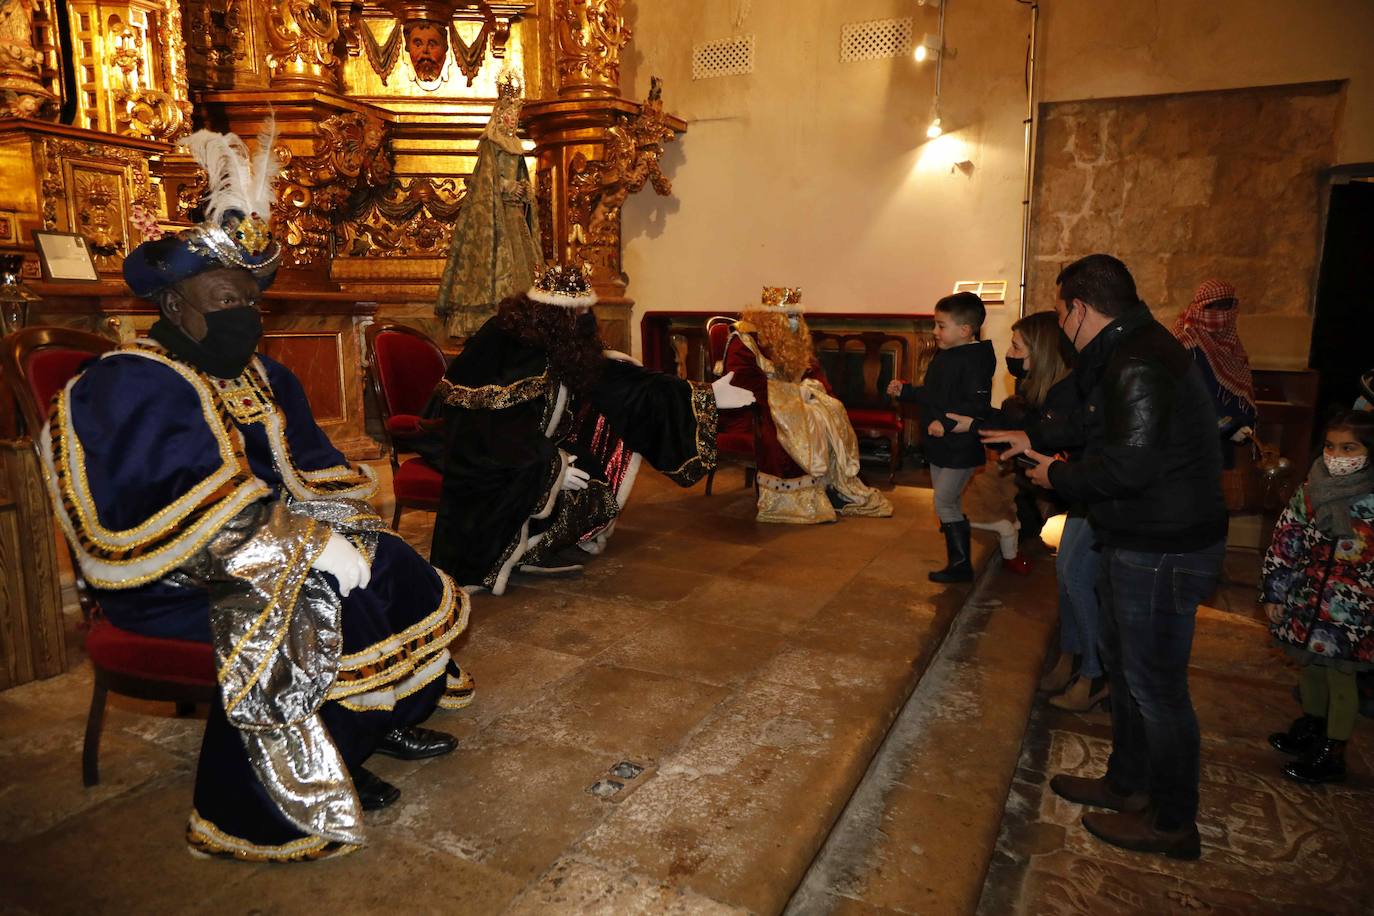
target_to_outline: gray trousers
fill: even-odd
[[[944,524],[962,521],[965,517],[960,504],[962,492],[975,472],[976,468],[945,468],[933,465],[929,465],[934,493],[934,507],[939,521]]]

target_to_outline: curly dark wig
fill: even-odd
[[[590,311],[580,313],[569,308],[536,302],[522,294],[504,299],[498,307],[497,320],[499,326],[525,343],[543,349],[548,355],[554,375],[574,393],[585,393],[596,383],[604,358],[604,346],[594,317]]]

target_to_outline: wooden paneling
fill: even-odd
[[[52,519],[34,453],[27,440],[0,441],[0,689],[65,672],[67,663],[65,637]]]
[[[270,333],[265,334],[261,346],[263,352],[292,369],[301,381],[318,424],[340,423],[346,420],[346,396],[343,379],[342,335],[338,332],[322,332]]]

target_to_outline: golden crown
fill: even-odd
[[[766,286],[762,289],[761,304],[769,308],[782,309],[788,306],[800,306],[802,293],[801,288]]]
[[[529,299],[546,304],[572,307],[594,305],[598,299],[589,281],[590,267],[586,262],[578,266],[557,264],[550,265],[538,271],[534,285],[527,293]]]
[[[503,71],[498,77],[496,82],[499,99],[519,99],[523,89],[521,78],[516,71],[507,69]]]

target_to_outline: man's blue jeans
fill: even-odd
[[[1121,793],[1148,791],[1156,810],[1156,825],[1165,830],[1189,826],[1196,822],[1200,768],[1200,734],[1186,679],[1198,604],[1212,595],[1219,582],[1225,545],[1221,542],[1204,550],[1186,553],[1146,553],[1103,546],[1099,593],[1102,615],[1101,651],[1111,684],[1113,747],[1107,771],[1109,786]]]

